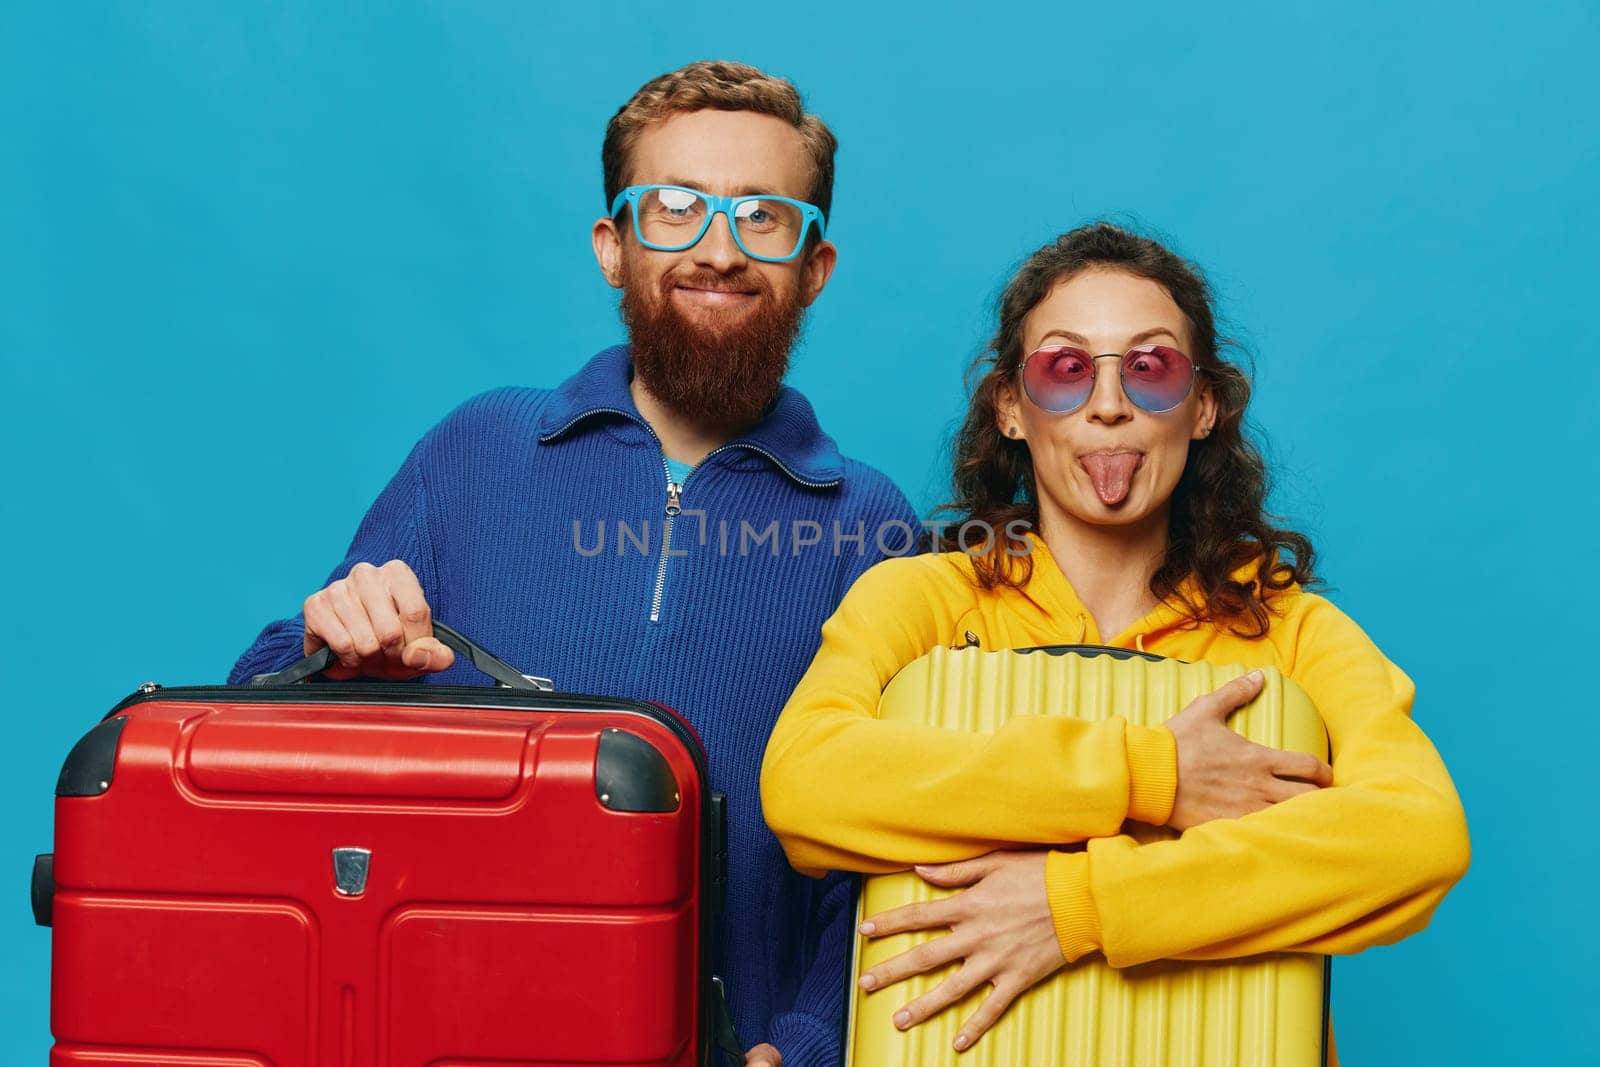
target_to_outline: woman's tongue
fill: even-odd
[[[1079,458],[1080,466],[1087,472],[1102,503],[1109,507],[1118,505],[1125,499],[1130,489],[1132,477],[1142,461],[1142,454],[1137,452],[1088,453]]]

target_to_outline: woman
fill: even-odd
[[[970,888],[946,900],[899,909],[862,924],[868,937],[947,926],[951,933],[866,972],[861,985],[871,990],[961,959],[961,969],[895,1017],[911,1027],[988,982],[994,988],[959,1033],[956,1049],[970,1046],[1018,994],[1068,962],[1098,950],[1116,967],[1160,959],[1215,959],[1284,950],[1348,954],[1419,931],[1469,861],[1464,813],[1440,757],[1409,716],[1414,686],[1342,612],[1302,587],[1312,581],[1312,548],[1306,537],[1268,522],[1264,463],[1242,433],[1249,383],[1220,353],[1209,290],[1195,269],[1157,243],[1105,223],[1074,230],[1034,253],[1004,291],[989,355],[955,448],[955,504],[967,528],[936,554],[885,561],[862,577],[824,628],[820,650],[772,732],[761,779],[765,815],[798,870],[884,872],[913,865],[930,883]],[[1068,643],[1111,644],[1184,660],[1277,667],[1310,695],[1329,728],[1333,764],[1249,744],[1222,723],[1260,690],[1254,673],[1196,701],[1161,729],[1049,716],[1021,717],[989,736],[876,719],[878,696],[898,670],[933,647],[976,644],[988,650]],[[1147,848],[1118,832],[1126,818],[1186,831],[1176,842]],[[1085,840],[1087,848],[1042,851]]]

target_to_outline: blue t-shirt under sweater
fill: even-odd
[[[560,689],[659,701],[680,711],[698,729],[707,749],[711,787],[727,793],[730,824],[729,888],[718,937],[719,960],[742,1043],[774,1043],[788,1067],[837,1063],[853,924],[854,880],[838,875],[817,882],[793,872],[762,818],[758,793],[759,766],[773,722],[819,646],[821,627],[858,574],[887,554],[903,554],[915,538],[917,518],[905,498],[883,474],[840,455],[800,393],[786,387],[759,425],[709,455],[672,490],[661,445],[630,399],[630,353],[623,345],[602,352],[556,390],[509,388],[473,397],[425,435],[369,510],[332,582],[358,563],[403,559],[417,573],[434,614],[529,674],[553,677]],[[233,682],[285,667],[302,655],[303,619],[270,623],[234,667]],[[484,682],[459,656],[455,667],[428,680],[455,685]]]
[[[694,469],[692,465],[673,459],[666,456],[667,476],[669,484],[675,483],[681,486],[687,479]]]

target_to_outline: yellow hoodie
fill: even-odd
[[[1159,959],[1213,959],[1280,951],[1351,953],[1418,932],[1470,861],[1465,819],[1449,775],[1433,746],[1409,717],[1415,688],[1348,617],[1326,600],[1295,588],[1274,597],[1272,628],[1264,638],[1246,640],[1216,625],[1193,626],[1167,604],[1107,641],[1041,541],[1034,537],[1034,572],[1025,590],[978,588],[969,558],[959,553],[890,559],[863,574],[823,629],[821,647],[774,728],[761,772],[764,814],[795,868],[815,876],[832,869],[881,872],[972,857],[994,849],[1088,843],[1086,848],[1049,853],[1046,887],[1061,949],[1068,961],[1100,949],[1119,968]],[[898,670],[933,647],[966,645],[969,630],[986,650],[1068,643],[1109,644],[1184,660],[1277,667],[1310,695],[1329,728],[1335,783],[1239,819],[1213,820],[1168,841],[1142,845],[1118,831],[1126,818],[1161,824],[1169,818],[1176,786],[1175,744],[1169,731],[1110,721],[1090,723],[1059,716],[1020,716],[992,736],[876,719],[879,694]]]

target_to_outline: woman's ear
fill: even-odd
[[[1195,421],[1191,435],[1192,440],[1202,440],[1212,433],[1218,414],[1218,406],[1214,392],[1208,384],[1202,382],[1199,387],[1199,404],[1197,405]]]
[[[1011,381],[995,382],[995,429],[1000,430],[1000,437],[1007,437],[1017,442],[1022,439],[1021,407],[1016,396],[1016,387],[1011,386]]]
[[[997,428],[1003,437],[1016,440],[1025,439],[1020,418],[1020,405],[1016,390],[1010,382],[1000,381],[995,387],[995,415]]]

